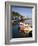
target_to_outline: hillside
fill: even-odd
[[[18,13],[13,11],[11,14],[13,16],[18,16],[16,17],[22,16]]]

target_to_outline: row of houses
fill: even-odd
[[[23,16],[23,18],[25,22],[25,23],[30,24],[32,24],[32,18],[29,18],[25,16]],[[22,19],[20,17],[22,16],[16,17],[18,16],[14,16],[11,18],[14,22],[14,20],[18,21]]]

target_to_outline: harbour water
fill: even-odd
[[[12,38],[19,38],[24,36],[26,35],[22,32],[18,32],[20,31],[19,26],[19,24],[14,24],[16,25],[12,25]],[[27,20],[26,23],[32,24],[32,20]]]

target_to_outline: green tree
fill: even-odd
[[[17,16],[17,17],[21,16],[18,12],[14,12],[14,11],[10,14],[13,16]]]

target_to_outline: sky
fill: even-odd
[[[28,16],[26,17],[32,18],[32,8],[22,7],[12,6],[11,9],[12,13],[13,11],[17,12],[23,16]]]

